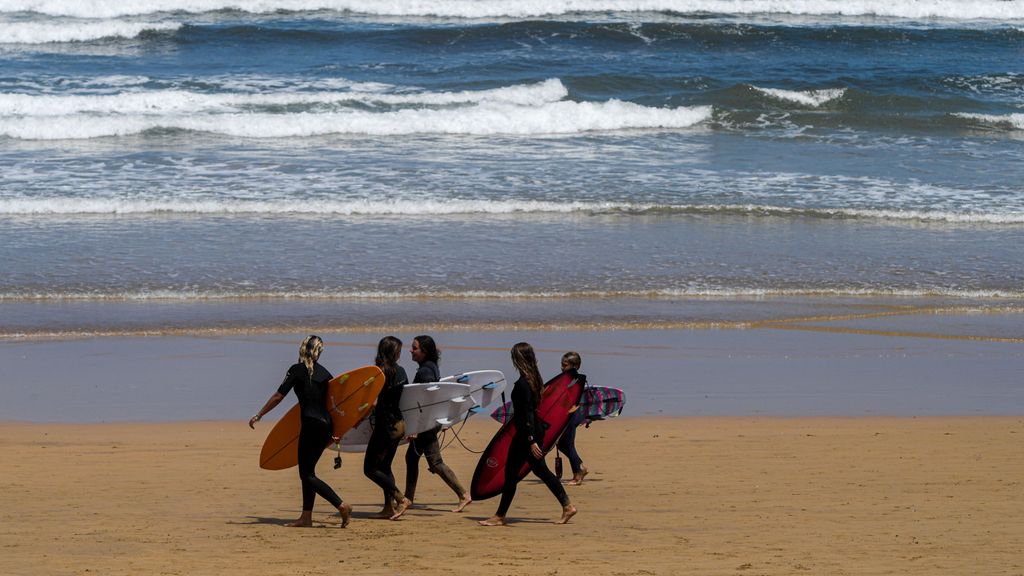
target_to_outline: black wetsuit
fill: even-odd
[[[388,378],[378,397],[374,412],[373,428],[364,459],[364,474],[383,489],[386,506],[390,500],[401,494],[396,485],[391,466],[399,445],[404,435],[404,425],[399,404],[403,387],[408,383],[407,374],[401,366],[396,366],[396,370],[393,378]]]
[[[314,497],[317,493],[337,508],[343,501],[332,488],[316,476],[315,467],[324,450],[331,440],[332,428],[331,418],[326,405],[327,383],[333,377],[327,370],[317,363],[311,376],[303,363],[297,363],[290,367],[277,392],[286,396],[290,390],[294,390],[299,402],[301,415],[301,424],[298,445],[298,466],[300,479],[302,484],[303,511],[313,510]]]
[[[505,480],[502,495],[496,515],[504,518],[516,493],[519,471],[524,463],[529,463],[530,469],[537,477],[541,479],[563,507],[569,504],[569,498],[561,484],[547,466],[543,458],[534,458],[530,447],[534,442],[541,446],[543,435],[536,413],[540,398],[536,398],[525,377],[521,377],[515,382],[511,395],[514,412],[513,416],[516,428],[516,433],[510,445],[505,467]]]
[[[578,426],[584,424],[586,420],[583,409],[577,409],[572,415],[568,424],[557,444],[558,450],[563,453],[569,458],[571,469],[574,475],[579,474],[582,469],[582,460],[578,453],[575,443],[575,439]],[[582,374],[576,373],[577,381],[586,386],[586,376]]]
[[[405,496],[411,500],[414,499],[415,492],[418,480],[418,468],[420,457],[426,456],[429,471],[440,476],[445,483],[453,490],[460,499],[466,493],[455,474],[443,461],[438,440],[440,425],[436,428],[417,434],[416,438],[410,443],[405,457],[407,474]],[[440,375],[438,366],[435,362],[428,360],[420,364],[414,379],[414,383],[426,383],[439,381]]]

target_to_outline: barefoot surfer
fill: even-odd
[[[312,525],[312,513],[315,496],[319,494],[340,512],[342,528],[349,524],[352,508],[339,497],[331,487],[317,477],[315,473],[316,464],[331,439],[332,429],[331,417],[327,409],[326,395],[328,383],[332,378],[331,373],[317,362],[323,348],[322,340],[313,334],[303,339],[299,351],[299,362],[290,367],[281,385],[260,410],[249,421],[249,427],[255,429],[255,423],[261,420],[262,416],[277,406],[290,390],[294,390],[299,402],[301,413],[301,424],[298,441],[298,467],[302,490],[303,505],[300,517],[286,526],[293,527],[308,527]]]
[[[400,357],[402,342],[394,336],[388,336],[380,340],[375,363],[385,375],[385,384],[378,396],[377,402],[373,413],[373,428],[364,459],[364,474],[382,489],[384,496],[384,507],[375,517],[396,520],[403,515],[411,503],[396,486],[391,466],[405,432],[405,423],[399,407],[403,386],[408,383],[408,377],[404,369],[397,363]]]
[[[439,426],[412,437],[405,457],[407,474],[405,496],[413,502],[418,480],[418,468],[420,457],[425,455],[430,472],[439,476],[452,489],[459,501],[453,512],[462,512],[472,501],[469,493],[461,484],[455,474],[443,461],[438,440]],[[425,335],[414,337],[410,351],[412,359],[419,365],[413,383],[437,382],[441,377],[438,365],[440,354],[432,337]]]
[[[575,441],[577,428],[585,422],[584,411],[578,408],[572,415],[566,428],[559,440],[557,446],[558,451],[564,454],[568,457],[573,474],[573,478],[564,484],[573,486],[580,485],[589,471],[583,464],[576,448]],[[572,372],[581,383],[586,383],[586,377],[577,371],[581,366],[581,358],[579,354],[571,351],[564,354],[561,361],[561,368],[563,372]]]
[[[543,481],[562,506],[562,514],[556,524],[566,524],[577,512],[562,485],[546,465],[539,443],[543,435],[542,422],[536,413],[541,397],[543,382],[540,376],[534,351],[528,343],[522,342],[515,345],[511,351],[512,362],[519,373],[519,378],[515,383],[511,394],[516,428],[516,435],[510,445],[505,467],[505,481],[500,502],[495,515],[478,523],[485,526],[505,526],[507,512],[515,495],[518,481],[518,473],[524,463],[528,463],[531,471]]]

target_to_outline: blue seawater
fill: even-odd
[[[0,3],[0,336],[60,330],[85,332],[337,324],[587,322],[620,325],[722,320],[693,313],[689,305],[702,299],[905,299],[1019,307],[1024,287],[1024,0],[939,1],[819,0],[441,0],[410,3],[385,0],[267,0],[247,4],[226,0],[5,0]]]

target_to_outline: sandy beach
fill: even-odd
[[[568,488],[581,513],[567,526],[556,526],[557,502],[532,476],[520,488],[506,528],[480,528],[475,522],[492,513],[497,501],[474,502],[462,515],[447,511],[455,500],[440,480],[422,472],[418,507],[396,522],[368,519],[381,503],[378,489],[362,476],[359,455],[347,455],[338,472],[325,456],[318,471],[356,510],[351,526],[342,530],[324,502],[317,502],[313,529],[287,529],[280,525],[297,516],[300,499],[295,470],[271,472],[258,469],[257,454],[270,421],[253,432],[241,421],[152,424],[0,424],[0,486],[6,496],[2,514],[0,570],[3,574],[527,574],[1022,574],[1024,541],[1023,461],[1019,458],[1024,418],[628,418],[596,423],[578,435],[578,447],[592,472],[582,486]],[[446,461],[468,482],[478,457],[455,443],[445,450]],[[483,419],[470,423],[459,436],[469,448],[480,450],[497,426]],[[399,457],[395,474],[405,474]]]
[[[567,527],[554,525],[558,503],[533,476],[522,483],[506,528],[483,528],[475,522],[494,513],[497,499],[473,503],[463,515],[449,512],[456,498],[422,466],[416,507],[397,523],[369,518],[381,506],[380,490],[362,475],[361,454],[345,454],[342,468],[335,471],[328,451],[318,471],[356,511],[351,525],[343,530],[325,502],[317,501],[312,529],[284,528],[299,512],[301,500],[296,469],[272,472],[258,468],[259,449],[284,405],[251,431],[245,422],[273,390],[293,358],[300,335],[280,334],[88,338],[73,340],[13,340],[0,343],[5,399],[0,415],[0,488],[7,497],[0,513],[0,574],[567,574],[1001,574],[1024,575],[1024,487],[1020,447],[1024,431],[1024,396],[1019,386],[1024,349],[1002,331],[1012,316],[891,317],[769,325],[737,330],[514,331],[434,332],[443,350],[442,371],[496,368],[513,375],[507,347],[523,338],[536,345],[543,374],[550,374],[564,349],[580,350],[591,383],[627,389],[626,415],[579,431],[577,445],[591,472],[582,486],[568,488],[580,512]],[[467,484],[482,450],[499,426],[478,416],[446,441],[445,460]],[[327,346],[321,360],[335,371],[370,362],[378,333],[323,333]],[[398,479],[405,475],[402,451],[393,466]]]

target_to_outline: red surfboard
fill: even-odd
[[[579,403],[584,389],[583,382],[577,380],[575,373],[565,372],[555,377],[546,384],[541,396],[541,401],[536,414],[549,425],[539,446],[546,453],[552,449],[567,425],[572,411]],[[474,473],[471,485],[471,497],[475,500],[488,499],[501,493],[505,482],[505,465],[510,447],[516,432],[514,421],[509,421],[500,428],[482,454]],[[517,477],[521,480],[529,473],[529,465],[525,462]]]

